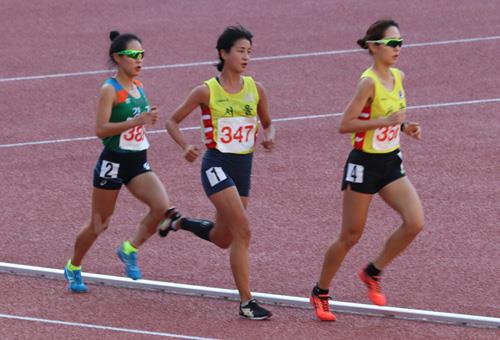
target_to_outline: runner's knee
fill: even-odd
[[[110,217],[112,216],[103,217],[103,216],[99,214],[95,214],[92,219],[91,228],[95,234],[97,237],[109,227]]]
[[[249,243],[251,238],[251,232],[249,222],[247,218],[244,218],[240,220],[242,221],[234,222],[231,234],[232,234],[233,240],[242,242]]]
[[[415,217],[404,222],[407,232],[412,234],[415,236],[419,234],[423,229],[424,225],[424,221],[423,217]]]
[[[352,248],[353,246],[357,244],[360,239],[362,235],[362,231],[352,231],[350,232],[342,233],[340,237],[339,236],[339,241],[342,245],[348,249]]]
[[[406,232],[411,234],[415,236],[419,234],[422,230],[424,226],[424,216],[422,212],[415,212],[417,213],[407,214],[403,214],[402,216],[403,222]]]
[[[165,219],[165,213],[169,207],[169,206],[168,202],[164,201],[166,202],[156,202],[153,204],[149,205],[150,210],[149,214],[153,217],[152,218],[160,222]]]

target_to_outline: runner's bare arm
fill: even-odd
[[[198,148],[186,142],[185,138],[180,130],[179,125],[187,116],[199,106],[209,106],[209,88],[205,85],[200,85],[193,89],[184,102],[176,109],[174,111],[167,120],[165,127],[171,137],[184,151],[184,157],[191,162],[195,160],[199,154]]]
[[[266,92],[264,88],[260,82],[256,82],[256,86],[259,94],[259,102],[257,108],[257,112],[261,123],[264,130],[264,140],[261,144],[263,145],[265,149],[271,150],[274,144],[275,132],[274,126],[272,124],[268,109]]]
[[[418,140],[422,140],[422,128],[421,128],[419,123],[418,122],[406,121],[408,122],[404,122],[402,126],[402,130],[405,134]],[[402,70],[400,72],[402,82],[405,78],[405,75]]]
[[[374,96],[374,81],[368,78],[362,78],[358,84],[353,98],[344,112],[339,128],[339,133],[352,133],[365,131],[375,129],[381,127],[401,124],[405,118],[405,111],[400,111],[396,112],[389,116],[377,119],[364,120],[358,119],[363,109],[370,101]]]
[[[101,88],[98,103],[96,122],[96,137],[103,138],[118,135],[134,127],[140,125],[151,124],[156,120],[157,114],[156,109],[154,106],[151,111],[143,113],[132,119],[121,122],[111,122],[109,121],[111,113],[116,97],[115,91],[112,85],[106,84]]]

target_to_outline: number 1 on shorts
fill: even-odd
[[[213,187],[227,178],[226,174],[224,172],[221,167],[212,167],[205,171],[207,177],[209,181],[211,186]]]

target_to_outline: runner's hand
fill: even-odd
[[[158,119],[158,111],[156,106],[152,106],[149,112],[144,112],[138,116],[138,118],[141,123],[140,125],[146,125],[146,124],[150,125],[154,125]]]
[[[385,118],[388,127],[389,126],[393,126],[402,124],[405,120],[406,116],[406,114],[405,110],[401,110],[392,114]]]
[[[407,122],[405,123],[404,124],[404,130],[403,132],[411,137],[412,137],[418,140],[421,140],[422,136],[422,131],[420,126],[419,123],[413,122]]]
[[[192,145],[188,145],[184,150],[184,158],[189,162],[193,162],[199,156],[200,152],[198,148],[196,146]]]
[[[264,139],[261,143],[266,150],[272,150],[272,149],[274,145],[275,134],[275,130],[273,124],[266,129],[264,129]]]

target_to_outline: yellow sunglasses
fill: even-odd
[[[368,43],[382,44],[393,48],[400,47],[403,45],[403,38],[385,38],[387,39],[375,40],[371,40],[365,41]]]

